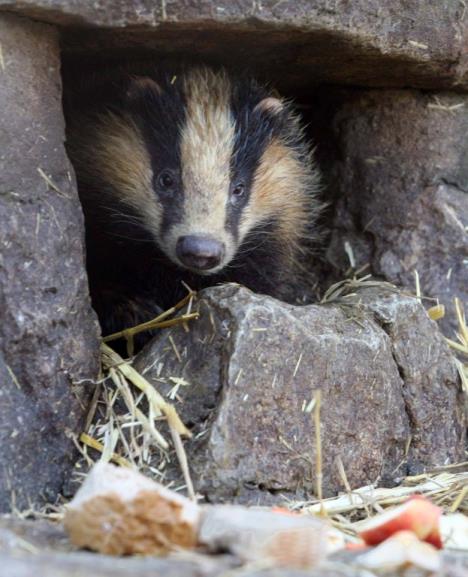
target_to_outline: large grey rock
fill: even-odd
[[[462,410],[464,406],[462,393],[455,385],[458,380],[452,357],[434,323],[414,297],[403,297],[395,293],[378,295],[374,292],[365,290],[348,299],[357,308],[373,314],[375,320],[390,338],[393,358],[403,382],[401,391],[405,404],[405,409],[411,432],[411,443],[408,455],[408,464],[410,472],[428,465],[441,464],[456,458],[457,447],[462,448],[464,435]]]
[[[184,378],[190,385],[179,388],[177,409],[185,422],[193,426],[195,440],[187,446],[196,489],[212,500],[237,499],[250,502],[272,500],[278,492],[310,496],[315,490],[317,452],[313,415],[307,407],[319,389],[322,395],[321,425],[324,494],[329,495],[345,489],[336,462],[341,458],[351,488],[379,481],[387,484],[408,473],[421,472],[424,468],[456,461],[463,457],[465,436],[460,388],[454,362],[434,322],[430,320],[417,300],[392,292],[364,290],[340,303],[318,306],[296,307],[254,294],[236,285],[226,285],[203,291],[198,305],[201,317],[187,332],[177,327],[160,334],[137,357],[135,365],[161,391],[168,391],[174,384],[170,377]]]
[[[102,0],[98,2],[69,0],[0,0],[0,8],[66,27],[63,36],[63,48],[79,53],[91,50],[101,53],[102,49],[123,51],[148,49],[168,56],[179,55],[192,57],[195,51],[201,57],[227,63],[250,64],[293,89],[312,83],[332,83],[379,86],[408,86],[430,88],[452,87],[466,89],[468,85],[467,14],[464,3],[453,0],[417,1],[394,0],[390,2],[362,0],[351,2],[347,0],[264,0],[260,1],[244,0],[160,0]]]
[[[414,271],[418,271],[423,295],[439,300],[447,306],[447,317],[441,324],[450,333],[456,325],[452,302],[455,296],[468,303],[468,97],[458,94],[423,94],[412,91],[362,91],[353,93],[346,91],[338,94],[328,126],[332,128],[326,137],[335,144],[328,179],[337,200],[333,232],[328,257],[338,271],[338,279],[350,264],[344,248],[347,241],[353,250],[357,269],[369,262],[372,272],[396,284],[415,289]]]
[[[60,66],[57,37],[53,28],[2,13],[0,17],[0,32],[2,55],[0,70],[0,401],[0,510],[9,510],[12,505],[20,509],[55,500],[65,479],[71,473],[73,461],[73,442],[66,436],[71,432],[78,432],[91,386],[81,381],[97,376],[97,325],[89,303],[83,256],[83,221],[72,172],[64,151],[64,125],[61,111]]]

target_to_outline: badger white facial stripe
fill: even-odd
[[[230,163],[234,141],[235,128],[230,106],[230,82],[225,74],[218,74],[206,69],[191,71],[185,80],[184,87],[187,111],[180,142],[182,174],[185,196],[184,210],[185,220],[196,230],[212,229],[214,234],[222,232],[230,183]]]

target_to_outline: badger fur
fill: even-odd
[[[67,111],[67,147],[76,172],[86,223],[87,263],[92,300],[105,334],[148,320],[159,311],[171,306],[186,293],[182,281],[195,290],[227,280],[241,283],[255,291],[290,300],[295,283],[303,276],[303,252],[308,246],[320,205],[316,197],[318,178],[299,120],[289,103],[251,79],[233,79],[224,72],[201,67],[174,74],[161,74],[150,67],[143,75],[122,71],[105,81],[89,87],[88,94],[77,101],[72,98]]]

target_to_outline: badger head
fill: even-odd
[[[306,230],[312,205],[311,196],[315,187],[315,175],[298,121],[286,103],[251,81],[233,81],[224,73],[202,68],[165,80],[142,77],[133,77],[126,88],[122,110],[102,116],[93,142],[99,151],[102,180],[109,183],[113,194],[121,205],[132,211],[150,234],[161,251],[175,264],[199,274],[215,274],[227,266],[247,246],[255,232],[272,223],[269,234],[274,234],[280,251],[292,250]]]

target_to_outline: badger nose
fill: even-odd
[[[177,256],[184,265],[192,269],[205,270],[209,270],[214,268],[219,265],[224,255],[224,244],[212,238],[203,236],[190,235],[181,237],[177,240],[176,252]]]

